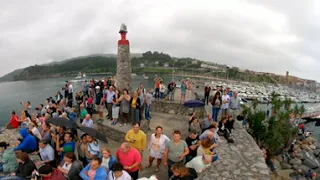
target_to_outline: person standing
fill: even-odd
[[[152,95],[152,89],[149,89],[148,93],[146,95],[146,104],[145,113],[145,117],[148,121],[148,127],[150,124],[150,120],[151,118],[150,113],[152,101],[153,96]]]
[[[80,123],[82,123],[84,118],[85,118],[88,113],[88,111],[84,108],[84,104],[81,104],[80,107],[80,114],[79,119],[80,117]]]
[[[108,90],[105,92],[107,93],[106,96],[106,101],[107,105],[108,115],[109,120],[112,120],[112,105],[113,105],[112,103],[113,97],[115,93],[114,94],[113,86],[110,86]]]
[[[160,80],[161,79],[157,78],[155,80],[155,99],[158,99],[159,101],[160,95]]]
[[[141,129],[140,131],[140,124],[138,123],[134,123],[132,129],[128,131],[125,137],[125,141],[129,143],[131,146],[132,147],[136,149],[140,152],[141,156],[141,158],[144,150],[145,150],[147,142],[146,135]],[[142,164],[140,164],[140,168],[142,169]]]
[[[228,94],[227,90],[224,90],[224,94],[222,96],[222,103],[221,107],[222,115],[227,115],[228,107],[229,109],[230,96]]]
[[[186,94],[187,86],[186,87],[186,82],[187,81],[183,80],[181,82],[181,87],[180,88],[181,92],[180,103],[184,103]]]
[[[159,126],[156,128],[156,132],[150,136],[150,140],[148,148],[150,152],[149,157],[149,163],[148,167],[151,167],[154,160],[155,159],[157,159],[156,171],[158,173],[161,162],[162,161],[165,148],[166,145],[170,140],[167,136],[163,134],[163,130],[161,126]]]
[[[163,99],[164,98],[165,90],[166,92],[166,87],[163,81],[161,81],[160,86],[160,99]]]
[[[212,105],[212,119],[216,122],[218,121],[219,111],[221,107],[222,103],[222,100],[221,95],[219,91],[217,91],[217,92],[214,96],[211,103]]]
[[[112,104],[113,102],[112,111],[112,117],[113,119],[111,125],[116,125],[118,121],[120,108],[120,90],[118,89],[115,90],[115,95],[113,97]]]
[[[124,89],[123,91],[123,95],[121,95],[119,99],[120,103],[120,115],[122,116],[122,120],[123,120],[120,125],[121,126],[126,125],[126,124],[128,120],[128,116],[130,109],[130,103],[131,97],[127,89]]]
[[[146,92],[145,88],[144,88],[142,83],[140,83],[138,88],[138,92],[141,103],[140,108],[139,118],[141,122],[142,118],[143,120],[143,116],[145,108],[145,100]]]
[[[124,143],[123,142],[118,150],[117,150],[116,154],[119,164],[120,162],[123,166],[124,170],[126,170],[132,178],[133,180],[137,180],[139,176],[139,167],[142,161],[141,155],[137,149],[131,147],[129,143],[125,142]]]
[[[208,105],[210,93],[211,91],[211,87],[207,84],[204,89],[204,102]]]
[[[179,130],[175,130],[173,133],[173,139],[166,144],[166,147],[164,153],[164,166],[168,166],[168,176],[169,180],[170,178],[173,174],[171,170],[172,165],[176,163],[184,163],[185,156],[186,157],[189,153],[189,149],[187,144],[185,141],[181,140],[181,133]]]
[[[229,106],[230,112],[233,118],[237,118],[238,114],[239,116],[240,104],[240,98],[238,97],[238,93],[239,92],[235,91],[234,90],[233,95],[230,99]]]
[[[132,123],[140,123],[139,117],[140,109],[141,101],[138,95],[138,93],[136,90],[133,94],[133,96],[130,101],[131,108],[130,111],[131,115],[131,119]]]
[[[168,92],[169,100],[172,101],[174,100],[174,94],[176,86],[176,83],[174,81],[170,81],[172,82],[168,84]]]

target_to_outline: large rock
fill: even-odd
[[[319,160],[315,157],[313,153],[309,152],[305,152],[303,156],[304,160],[302,164],[303,164],[310,168],[314,169],[320,166],[320,164]]]
[[[272,159],[272,161],[274,165],[277,170],[281,170],[282,169],[282,165],[278,159]]]
[[[313,144],[318,141],[314,138],[315,137],[310,136],[308,137],[303,141],[307,141],[309,145]]]
[[[309,150],[310,150],[312,149],[308,146],[310,145],[304,144],[303,145],[302,143],[301,148],[308,151]]]
[[[310,168],[304,165],[301,165],[297,167],[296,170],[300,170],[304,173],[310,170]]]
[[[299,159],[295,158],[293,160],[292,158],[289,162],[289,164],[294,165],[301,165],[302,163],[303,162]]]
[[[316,157],[319,157],[320,153],[320,149],[315,149],[313,152]]]
[[[281,163],[282,170],[283,169],[291,169],[292,167],[292,165],[285,163]],[[298,166],[298,165],[297,164],[297,166]]]

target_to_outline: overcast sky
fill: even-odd
[[[251,70],[271,72],[282,74],[289,70],[290,74],[320,81],[320,53],[319,49],[320,41],[320,26],[318,22],[320,18],[320,1],[312,0],[303,1],[299,0],[270,0],[266,1],[256,0],[203,0],[199,1],[191,0],[86,0],[57,0],[53,1],[45,0],[0,0],[0,60],[2,64],[0,68],[0,75],[3,75],[17,68],[21,68],[31,65],[40,64],[72,57],[97,53],[117,53],[118,31],[122,22],[126,23],[129,31],[128,35],[131,45],[131,53],[141,53],[147,51],[161,51],[177,57],[190,57],[202,60],[216,62]]]

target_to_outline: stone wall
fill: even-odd
[[[129,45],[118,45],[117,65],[116,84],[116,86],[122,91],[123,89],[127,89],[130,90],[131,88],[131,84],[132,78],[131,74],[132,74],[131,64],[130,53],[130,49]]]
[[[166,101],[161,100],[159,101],[158,102],[157,100],[152,102],[152,107],[151,111],[154,112],[165,113],[170,114],[174,114],[188,116],[190,112],[195,111],[199,118],[200,117],[204,117],[206,113],[205,111],[205,107],[197,108],[188,108],[184,107],[184,105],[178,102]]]
[[[110,125],[108,121],[108,124],[101,124],[97,125],[97,129],[101,132],[107,137],[115,141],[119,142],[123,142],[124,139],[128,129],[125,129],[124,131],[124,127],[114,126]],[[146,121],[144,120],[142,120],[141,123],[141,130],[146,133],[148,132],[149,128]],[[128,125],[128,127],[131,127],[131,125]]]

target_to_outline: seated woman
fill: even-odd
[[[63,157],[64,162],[62,166],[58,166],[58,170],[63,173],[64,176],[69,180],[81,180],[80,173],[82,169],[82,165],[81,162],[77,160],[75,154],[72,152],[68,152],[64,154],[64,159]]]
[[[0,160],[1,162],[0,171],[4,173],[11,173],[15,172],[18,166],[18,164],[16,160],[16,156],[14,150],[8,146],[10,145],[5,142],[0,142],[0,152],[2,155],[1,159]]]
[[[171,170],[173,172],[173,176],[169,179],[172,180],[194,180],[198,177],[197,173],[194,169],[190,168],[188,168],[182,163],[176,163],[172,165]]]
[[[186,164],[186,165],[187,168],[191,168],[196,169],[194,170],[198,173],[200,173],[204,171],[209,167],[211,166],[212,158],[212,156],[210,155],[204,155],[202,156],[198,156],[194,158]]]
[[[131,180],[131,176],[123,169],[123,165],[120,163],[117,162],[113,164],[113,168],[112,169],[109,173],[108,176],[108,180]]]
[[[219,129],[218,133],[220,136],[224,136],[227,140],[230,143],[234,143],[234,140],[230,137],[230,133],[226,125],[228,118],[227,117],[223,118],[219,123],[219,127],[218,125]]]
[[[110,150],[106,148],[102,148],[101,150],[102,156],[102,162],[101,166],[105,167],[107,172],[109,172],[109,170],[112,170],[113,164],[117,162],[117,160],[114,156],[113,157],[111,152]]]
[[[0,177],[0,179],[7,179],[22,180],[30,178],[30,175],[31,177],[33,171],[36,170],[36,166],[32,160],[30,160],[28,154],[27,154],[24,152],[17,152],[16,157],[18,164],[19,162],[18,168],[15,172],[8,176]]]
[[[197,152],[197,156],[209,155],[213,158],[212,159],[213,162],[218,160],[218,155],[212,150],[216,147],[216,143],[215,145],[208,137],[207,139],[205,139],[201,141],[201,145],[198,147]]]
[[[98,157],[94,157],[90,163],[80,172],[80,175],[83,180],[92,180],[90,179],[99,180],[106,179],[107,177],[107,173],[104,167],[101,166],[102,160]]]

